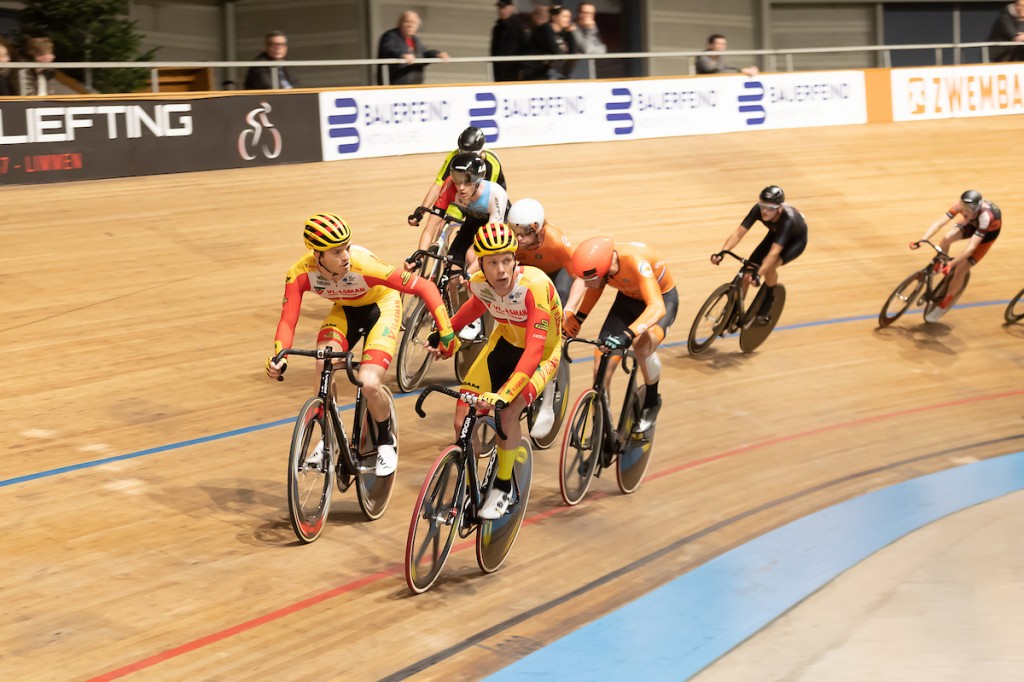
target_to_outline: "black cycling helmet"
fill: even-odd
[[[471,126],[465,129],[460,135],[458,139],[458,147],[460,151],[467,152],[478,152],[482,150],[486,141],[485,136],[481,130],[475,127]]]
[[[983,199],[982,194],[975,189],[964,191],[960,198],[961,205],[972,208],[976,211],[980,208],[980,204]]]
[[[760,202],[771,204],[780,205],[785,202],[785,194],[781,187],[775,185],[771,185],[766,187],[760,192],[759,199]]]
[[[480,182],[486,173],[486,165],[482,158],[477,154],[473,152],[461,152],[454,157],[450,165],[450,171],[453,176],[457,173],[467,176],[469,184],[476,184]]]

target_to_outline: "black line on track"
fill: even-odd
[[[675,541],[626,565],[556,598],[479,632],[449,647],[424,658],[381,679],[381,682],[396,682],[422,672],[437,664],[510,628],[602,586],[649,564],[695,541],[752,516],[808,495],[857,479],[923,461],[980,447],[1024,439],[1024,433],[950,448],[894,462],[837,478],[768,502],[725,519]],[[709,557],[703,563],[715,557]]]

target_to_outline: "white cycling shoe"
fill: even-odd
[[[478,513],[478,517],[483,520],[495,520],[501,518],[507,511],[512,501],[512,492],[505,492],[493,486],[486,499]]]
[[[478,319],[468,324],[459,331],[458,335],[461,340],[468,341],[475,341],[482,331],[482,322],[480,318]]]
[[[542,438],[549,435],[554,423],[555,418],[554,411],[554,406],[546,402],[542,406],[530,431],[531,438]]]
[[[319,467],[322,463],[324,454],[324,442],[322,439],[305,459],[304,464],[306,467],[313,468]]]
[[[375,471],[375,475],[379,477],[385,477],[393,474],[397,468],[398,456],[393,444],[383,444],[378,446],[377,450],[378,454]]]

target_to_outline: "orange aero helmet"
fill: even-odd
[[[351,230],[345,221],[335,213],[319,213],[313,215],[306,221],[303,232],[304,241],[307,247],[316,251],[325,251],[350,243],[352,234]]]
[[[585,279],[602,278],[607,276],[610,271],[614,250],[614,243],[610,238],[602,237],[594,237],[586,240],[579,244],[574,253],[572,263],[574,274],[578,277]]]
[[[503,253],[515,253],[518,247],[518,241],[514,232],[506,223],[492,222],[479,228],[474,238],[473,249],[478,256],[497,255]]]

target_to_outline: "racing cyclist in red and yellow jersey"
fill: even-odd
[[[398,463],[390,423],[390,407],[380,387],[394,352],[401,318],[400,291],[414,294],[424,299],[439,329],[439,352],[445,356],[453,355],[458,345],[440,295],[432,282],[386,264],[364,248],[351,244],[351,230],[344,220],[332,213],[317,213],[306,220],[303,233],[305,244],[311,251],[287,271],[281,315],[274,342],[275,355],[291,345],[299,316],[303,294],[311,290],[335,304],[323,323],[317,338],[318,349],[332,346],[347,352],[364,336],[363,351],[358,372],[370,414],[377,423],[379,436],[376,476],[385,476],[393,473]],[[268,376],[277,379],[286,369],[287,357],[275,364],[270,357],[265,365]],[[306,461],[314,464],[323,456],[322,442]],[[318,361],[317,376],[322,370],[322,361]]]
[[[605,346],[614,350],[633,346],[647,388],[640,422],[633,428],[640,433],[647,431],[654,422],[661,404],[658,388],[661,364],[656,351],[675,319],[678,309],[678,296],[673,279],[664,261],[653,249],[642,243],[632,242],[616,246],[610,238],[596,237],[584,241],[576,248],[573,258],[573,273],[583,280],[586,291],[574,312],[568,311],[575,305],[575,300],[568,303],[563,332],[572,338],[579,332],[580,326],[599,299],[606,285],[610,285],[618,291],[599,336]],[[613,373],[609,372],[606,378],[609,382]]]
[[[524,198],[513,203],[510,208],[508,218],[509,225],[515,232],[519,245],[516,256],[519,263],[540,268],[552,281],[563,304],[567,301],[574,279],[571,273],[573,250],[571,243],[561,231],[546,220],[544,208],[540,202],[531,198]],[[540,438],[548,435],[555,421],[554,408],[555,381],[551,381],[545,386],[541,407],[531,429],[531,437]]]
[[[518,244],[514,233],[505,223],[490,223],[478,229],[473,246],[482,268],[469,279],[470,298],[452,318],[452,326],[457,331],[487,311],[494,318],[496,325],[483,350],[465,376],[462,390],[477,395],[484,404],[496,405],[499,401],[509,406],[501,412],[501,426],[508,439],[498,439],[498,464],[495,482],[477,515],[483,519],[498,519],[505,513],[512,501],[511,477],[516,458],[521,455],[521,412],[533,401],[556,372],[561,356],[561,340],[558,333],[562,320],[561,303],[550,279],[537,268],[517,264],[515,255]],[[461,402],[456,410],[455,427],[459,429],[469,406]]]

